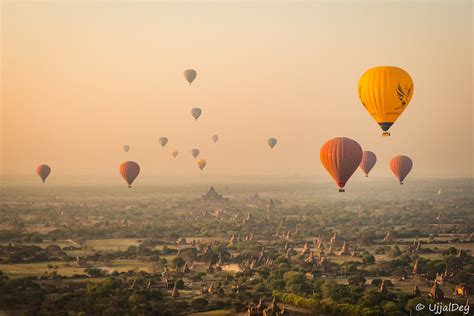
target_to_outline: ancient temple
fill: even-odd
[[[175,283],[173,288],[172,295],[173,298],[178,298],[180,295],[178,290],[176,286],[176,283]]]
[[[413,274],[417,274],[419,273],[418,260],[416,260],[412,271]]]
[[[439,301],[443,299],[444,298],[444,294],[442,290],[439,286],[437,282],[434,282],[434,283],[429,293],[429,297],[436,301]]]
[[[416,284],[412,292],[413,295],[418,297],[421,296],[421,292],[418,286],[418,284]]]
[[[339,251],[337,255],[340,256],[346,256],[351,255],[351,253],[346,245],[346,242],[344,242],[342,246],[340,251]]]
[[[209,190],[206,194],[201,196],[201,201],[206,202],[221,202],[227,200],[220,194],[211,186]]]
[[[306,243],[305,241],[304,247],[302,253],[302,255],[306,255],[310,254],[311,251],[309,246],[307,241]]]
[[[385,294],[389,293],[388,292],[388,290],[386,280],[383,280],[381,284],[379,289],[380,293]]]

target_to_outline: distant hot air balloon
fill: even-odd
[[[362,159],[359,166],[365,174],[367,178],[370,171],[374,166],[377,160],[376,156],[373,152],[369,151],[364,151],[362,157]]]
[[[161,137],[159,138],[159,142],[163,148],[164,147],[165,147],[168,142],[168,138],[166,137]]]
[[[213,142],[216,143],[217,143],[218,139],[219,141],[219,136],[217,135],[213,135],[212,138]]]
[[[206,165],[207,164],[206,160],[200,159],[196,161],[196,163],[201,170],[202,171]]]
[[[122,177],[127,183],[129,188],[131,188],[131,185],[139,174],[140,170],[139,166],[136,162],[132,161],[128,161],[121,163],[119,167],[119,171]]]
[[[179,153],[178,150],[174,150],[172,153],[172,155],[175,159],[177,157]]]
[[[193,69],[188,69],[184,71],[184,75],[185,79],[189,82],[190,86],[192,82],[193,82],[197,76],[197,72]]]
[[[384,132],[381,134],[384,136],[390,136],[389,129],[407,107],[413,95],[414,89],[414,85],[412,79],[408,73],[401,68],[390,66],[382,66],[368,69],[361,77],[358,84],[358,91],[359,97],[364,107],[380,126]]]
[[[320,151],[320,158],[323,165],[330,175],[332,176],[339,188],[339,192],[345,192],[344,187],[346,183],[358,167],[362,158],[362,148],[357,142],[351,139],[343,137],[338,137],[333,139],[332,139],[323,144]]]
[[[199,108],[192,108],[191,111],[192,116],[194,117],[196,121],[197,121],[200,116],[201,116],[202,112],[203,111]]]
[[[130,150],[130,146],[128,145],[124,145],[123,148],[125,152],[128,152]]]
[[[45,181],[50,174],[51,172],[51,168],[47,165],[43,165],[45,164],[37,166],[36,171],[37,175],[41,178],[43,183],[45,183]]]
[[[390,162],[390,167],[395,176],[398,178],[400,184],[403,184],[404,178],[408,175],[411,170],[413,166],[413,164],[412,160],[408,157],[403,155],[398,155],[400,156],[393,157]]]
[[[274,147],[277,143],[277,139],[275,138],[268,138],[267,143],[273,150]]]
[[[196,159],[200,153],[200,150],[196,148],[191,150],[192,156]]]

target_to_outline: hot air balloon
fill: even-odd
[[[172,155],[175,159],[177,157],[179,153],[178,150],[174,150],[172,153]]]
[[[128,152],[130,150],[130,146],[128,145],[124,145],[123,148],[125,152]]]
[[[51,168],[47,165],[43,165],[45,164],[37,166],[36,171],[37,175],[41,178],[43,183],[45,183],[45,181],[50,174],[51,172]]]
[[[200,116],[201,116],[202,112],[203,111],[199,108],[192,108],[191,111],[192,116],[194,117],[196,121],[197,121]]]
[[[197,76],[197,72],[193,69],[188,69],[184,71],[184,75],[185,79],[189,82],[190,86],[192,82],[193,82]]]
[[[206,165],[207,164],[206,160],[200,159],[196,161],[196,163],[201,170],[202,171]]]
[[[192,156],[196,159],[200,153],[200,150],[196,148],[191,150]]]
[[[362,104],[383,130],[382,136],[390,136],[389,129],[407,107],[411,100],[414,92],[414,85],[412,79],[408,73],[400,68],[392,66],[382,66],[371,68],[362,75],[358,84],[358,93]]]
[[[277,139],[275,138],[268,138],[267,143],[273,150],[274,147],[277,143]]]
[[[370,171],[374,166],[377,160],[376,156],[373,152],[369,151],[364,151],[362,157],[362,159],[359,166],[365,174],[367,178]]]
[[[122,177],[127,183],[129,188],[131,188],[131,185],[137,177],[139,175],[140,169],[139,165],[136,162],[132,161],[127,161],[122,163],[121,163],[119,167],[119,171]]]
[[[393,157],[390,162],[390,167],[395,176],[398,178],[400,185],[402,185],[405,178],[409,173],[411,170],[413,166],[413,164],[412,160],[408,157],[403,155],[398,155],[400,156]]]
[[[332,139],[323,144],[320,151],[320,158],[323,165],[330,175],[332,176],[339,188],[339,192],[344,192],[344,186],[360,164],[362,157],[362,148],[357,142],[351,139],[343,137],[339,137]]]
[[[217,135],[213,135],[212,138],[213,142],[216,143],[217,143],[218,139],[219,141],[219,136]]]
[[[161,137],[159,138],[159,142],[163,148],[164,147],[165,147],[168,142],[168,138],[166,137]]]

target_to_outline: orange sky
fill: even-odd
[[[2,2],[2,34],[1,165],[3,175],[32,174],[38,163],[50,164],[55,175],[116,175],[119,162],[130,159],[142,165],[142,174],[200,176],[189,151],[197,146],[208,163],[204,173],[212,176],[258,174],[327,176],[319,160],[319,149],[323,142],[332,137],[346,136],[357,140],[364,149],[375,151],[379,161],[373,171],[374,176],[391,176],[388,166],[390,157],[400,154],[411,156],[414,162],[413,176],[472,176],[473,165],[472,60],[472,1],[374,3],[325,3],[321,2],[279,3],[237,2],[233,3],[109,2],[41,2]],[[357,80],[366,69],[378,65],[396,65],[408,71],[414,80],[415,90],[411,104],[391,129],[392,137],[382,138],[380,129],[360,104],[357,94]],[[199,76],[190,88],[181,74],[185,68],[196,68]],[[201,107],[204,115],[195,123],[190,114],[191,107]],[[266,144],[267,137],[278,137],[279,143],[272,152]],[[159,136],[167,136],[170,141],[164,150],[158,144]],[[221,141],[215,146],[210,138],[215,133],[220,135]],[[173,148],[181,153],[175,161],[171,156]],[[125,144],[132,146],[130,152],[124,153],[121,147]]]

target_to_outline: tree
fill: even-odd
[[[176,282],[176,288],[179,290],[185,289],[184,288],[185,285],[183,280],[181,279],[177,281]]]
[[[201,310],[205,308],[208,304],[208,301],[204,298],[197,298],[193,300],[192,299],[191,305],[194,310]]]
[[[352,276],[348,278],[348,284],[350,285],[361,286],[365,284],[366,283],[366,279],[363,277],[361,273],[358,274],[353,276]]]
[[[297,294],[304,294],[309,291],[310,286],[307,281],[305,274],[301,272],[292,271],[288,271],[290,272],[285,273],[283,278],[284,280],[287,291]]]
[[[181,268],[186,263],[184,259],[182,257],[178,256],[178,257],[173,258],[172,262],[172,266],[175,267],[179,267]]]
[[[104,271],[98,268],[86,268],[85,271],[89,276],[94,277],[101,277],[105,275]]]
[[[375,257],[372,255],[367,253],[365,254],[364,254],[362,258],[362,262],[367,265],[372,264],[376,263],[375,262]]]

